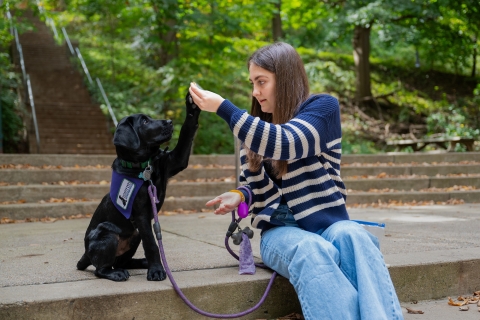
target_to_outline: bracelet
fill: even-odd
[[[231,190],[228,192],[233,192],[239,194],[241,197],[241,202],[245,202],[245,197],[243,193],[241,191],[237,190]]]
[[[234,190],[230,190],[230,192],[233,192],[241,195],[241,201],[237,208],[237,212],[240,219],[248,216],[249,207],[246,203],[245,200],[245,196],[240,190],[236,189]]]
[[[246,191],[248,193],[249,197],[249,202],[248,206],[251,207],[253,200],[252,194],[249,188],[244,186],[240,186],[236,189],[241,189]]]

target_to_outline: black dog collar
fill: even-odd
[[[122,166],[122,167],[127,168],[135,168],[144,169],[149,165],[150,159],[144,162],[131,162],[120,159],[119,159]]]

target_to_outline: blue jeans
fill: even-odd
[[[269,267],[288,279],[294,287],[299,299],[305,319],[363,319],[367,320],[382,319],[403,319],[402,311],[392,282],[378,245],[378,239],[357,223],[352,221],[338,221],[319,234],[306,231],[298,227],[292,214],[287,206],[281,205],[273,215],[279,220],[285,222],[286,226],[276,227],[267,231],[262,235],[260,247],[263,261]]]

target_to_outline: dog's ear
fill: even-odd
[[[136,150],[140,147],[141,141],[135,128],[134,124],[134,120],[132,116],[129,116],[122,119],[118,124],[116,130],[114,134],[113,142],[115,146],[119,146],[127,148],[132,150]]]

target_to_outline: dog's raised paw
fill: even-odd
[[[166,273],[163,267],[153,267],[149,269],[147,273],[147,280],[152,281],[162,281],[166,279]]]

